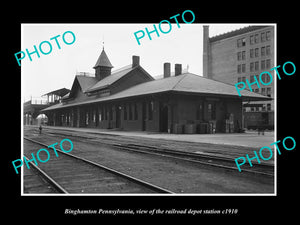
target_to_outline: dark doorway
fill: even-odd
[[[144,101],[142,104],[142,131],[145,131],[146,127],[146,104]]]
[[[269,121],[269,116],[268,112],[262,112],[262,125],[267,125]]]
[[[161,103],[160,104],[160,115],[159,119],[160,125],[160,132],[168,132],[168,106]]]
[[[116,108],[116,128],[120,128],[121,126],[120,122],[121,124],[121,106],[117,105]]]

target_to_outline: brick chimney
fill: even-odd
[[[138,56],[133,55],[132,58],[132,68],[140,65],[140,57]]]
[[[175,64],[175,76],[177,76],[181,74],[182,74],[182,64]]]
[[[171,64],[167,62],[165,63],[164,64],[164,68],[163,77],[166,78],[171,76]]]
[[[209,69],[209,64],[210,50],[209,33],[209,26],[205,25],[204,27],[203,25],[203,77],[210,78],[209,75],[210,74]]]

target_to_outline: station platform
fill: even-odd
[[[202,143],[214,144],[227,145],[240,146],[256,148],[260,148],[264,146],[270,146],[271,143],[275,142],[275,136],[274,131],[265,131],[263,136],[261,133],[259,136],[257,131],[247,131],[244,133],[227,133],[205,134],[175,134],[163,133],[140,131],[125,131],[113,130],[90,128],[62,127],[54,126],[43,126],[46,128],[58,129],[63,130],[77,131],[91,133],[95,133],[111,135],[148,138],[169,140],[189,142]],[[38,130],[38,125],[25,125],[31,127],[36,127]]]

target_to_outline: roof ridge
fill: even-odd
[[[229,38],[235,36],[245,34],[256,30],[263,29],[268,27],[272,27],[269,25],[248,25],[250,26],[241,27],[241,28],[229,31],[220,34],[214,35],[216,36],[209,37],[209,40],[213,42],[216,41],[223,39]]]
[[[176,87],[181,81],[182,80],[188,75],[186,74],[180,74],[183,75],[181,79],[179,79],[177,83],[173,86],[171,90],[174,90]],[[178,75],[177,74],[177,76],[178,76]],[[180,76],[180,75],[179,74],[179,76]],[[175,77],[176,77],[176,76],[175,75]]]

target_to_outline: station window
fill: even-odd
[[[94,109],[93,114],[93,121],[95,124],[96,120],[96,111]]]
[[[133,116],[132,109],[132,105],[130,102],[128,108],[129,106],[129,120],[132,120]]]
[[[89,121],[89,114],[90,113],[86,112],[86,125],[88,125]]]
[[[138,116],[137,105],[138,104],[134,103],[134,120],[138,120]]]
[[[98,116],[99,122],[101,122],[103,118],[102,117],[103,111],[102,113],[102,108],[100,109],[99,110]]]
[[[204,112],[203,102],[202,102],[198,104],[196,112],[196,119],[199,120],[203,120],[203,116]]]
[[[267,106],[267,111],[271,111],[271,104],[268,103]]]
[[[105,106],[103,111],[104,119],[105,120],[107,120],[107,108]]]
[[[124,120],[127,120],[127,104],[124,104]]]
[[[215,120],[216,118],[216,104],[214,103],[209,103],[208,106],[208,119],[211,120]]]
[[[148,104],[148,119],[151,120],[153,119],[153,115],[154,105],[153,101],[150,101]]]
[[[113,118],[113,114],[112,107],[110,107],[108,112],[109,116],[108,114],[109,118],[109,120],[112,120]]]
[[[244,51],[242,51],[242,60],[245,60],[246,58],[246,52]]]

